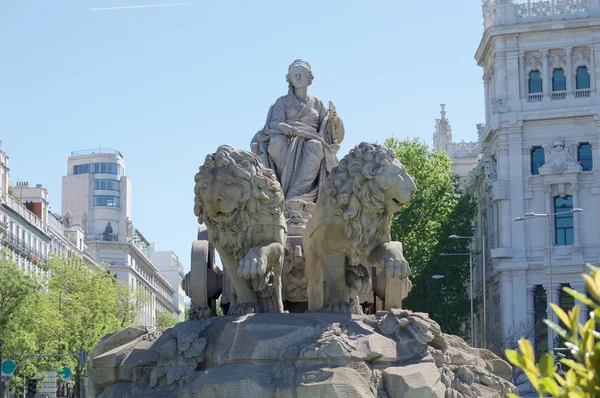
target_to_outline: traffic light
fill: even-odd
[[[29,397],[33,397],[36,395],[37,389],[37,380],[33,379],[27,379],[27,396]]]

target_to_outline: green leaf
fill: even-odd
[[[547,319],[543,321],[561,337],[564,339],[567,339],[567,332],[561,327],[555,323]]]
[[[595,308],[595,306],[594,302],[584,295],[573,289],[564,286],[563,290],[570,295],[584,304],[588,306],[591,306]]]
[[[587,373],[587,369],[582,364],[578,363],[571,359],[562,359],[559,361],[563,364],[576,371],[580,371],[586,373]]]
[[[541,355],[539,365],[539,370],[541,374],[543,377],[547,377],[551,376],[554,372],[555,368],[554,367],[554,359],[553,355],[548,353],[545,353]]]
[[[540,384],[545,387],[545,391],[556,397],[560,395],[560,389],[557,383],[554,379],[550,378],[545,378],[540,380]]]
[[[522,368],[525,366],[525,362],[522,356],[515,350],[507,350],[506,349],[505,354],[508,360],[514,365],[520,368]]]
[[[532,346],[529,340],[525,339],[526,338],[521,338],[518,342],[519,347],[525,359],[528,360],[535,362],[535,354]]]
[[[557,305],[553,303],[549,303],[552,309],[563,323],[565,324],[566,328],[571,329],[571,322],[568,315]]]

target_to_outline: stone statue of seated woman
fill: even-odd
[[[314,79],[309,63],[302,60],[295,60],[289,67],[286,79],[289,85],[288,94],[279,98],[270,108],[264,128],[255,135],[251,144],[252,149],[261,159],[264,164],[274,170],[282,187],[286,201],[295,200],[315,202],[319,191],[320,184],[325,178],[330,170],[337,164],[336,153],[344,137],[344,126],[331,101],[328,110],[318,98],[308,95],[307,89]]]

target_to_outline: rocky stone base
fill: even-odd
[[[517,393],[516,388],[506,380],[511,374],[511,367],[490,351],[471,348],[459,337],[442,335],[438,325],[424,314],[401,310],[362,316],[318,313],[294,314],[256,314],[239,317],[218,317],[200,321],[186,321],[164,331],[149,333],[144,328],[132,327],[105,338],[95,349],[90,367],[91,389],[94,395],[102,398],[191,397],[229,398],[238,397],[311,397],[504,397],[508,392]]]

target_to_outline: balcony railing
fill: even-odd
[[[528,102],[541,102],[543,97],[543,93],[530,93],[527,98]]]
[[[590,97],[591,93],[591,89],[579,89],[575,90],[575,97],[577,98],[581,98]]]
[[[47,261],[46,257],[42,255],[42,253],[34,249],[28,245],[23,240],[18,238],[15,234],[7,233],[2,241],[2,244],[7,247],[11,250],[20,255],[28,259],[35,264],[39,263],[43,263]]]
[[[558,92],[553,92],[551,98],[553,100],[565,100],[566,98],[566,91],[556,91]]]
[[[6,201],[6,206],[18,214],[23,218],[30,224],[34,226],[40,230],[45,233],[41,219],[33,213],[24,205],[11,196],[7,194]]]
[[[92,154],[110,154],[117,155],[122,158],[123,158],[122,154],[117,150],[108,148],[93,148],[95,149],[90,149],[74,151],[71,152],[71,156],[91,155]]]
[[[118,234],[108,233],[106,234],[101,233],[97,234],[86,234],[85,236],[85,240],[89,242],[96,242],[100,241],[111,242],[117,242],[119,241],[118,236]]]
[[[546,21],[585,17],[593,15],[598,15],[600,8],[596,0],[544,0],[540,1],[524,0],[483,0],[484,29],[486,29],[492,26],[539,21]]]

